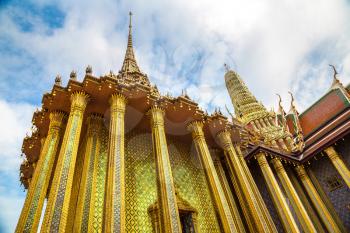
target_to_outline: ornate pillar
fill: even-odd
[[[266,206],[260,194],[260,192],[256,185],[254,180],[250,172],[246,162],[242,153],[239,146],[235,146],[236,154],[237,154],[243,168],[245,176],[247,177],[249,181],[255,196],[258,202],[259,206],[259,207],[261,210],[267,223],[268,223],[270,228],[273,229],[277,230],[275,227],[274,223]]]
[[[328,156],[336,169],[342,177],[349,188],[350,188],[350,172],[349,170],[343,161],[340,155],[335,151],[334,147],[331,146],[331,147],[326,148],[325,151]]]
[[[232,166],[232,165],[229,160],[229,155],[227,155],[227,152],[224,152],[225,156],[225,164],[227,167],[229,171],[230,180],[232,183],[235,193],[236,194],[241,208],[244,216],[245,221],[248,227],[248,232],[255,232],[257,231],[256,227],[250,219],[252,219],[252,216],[247,203],[244,198],[244,195],[238,183],[238,179]]]
[[[279,178],[286,193],[288,197],[291,202],[293,208],[296,213],[300,223],[301,223],[303,231],[306,232],[312,232],[316,233],[317,232],[309,216],[309,215],[303,205],[286,172],[280,160],[280,159],[276,158],[276,157],[271,160],[274,167]]]
[[[50,123],[49,127],[48,134],[42,146],[41,151],[37,165],[33,176],[32,181],[28,189],[27,194],[21,214],[15,231],[19,233],[24,232],[37,232],[37,230],[44,202],[46,196],[49,183],[50,177],[52,173],[54,163],[57,152],[58,144],[59,144],[63,129],[65,117],[66,115],[62,112],[55,111],[55,112],[50,113]]]
[[[244,198],[247,203],[252,219],[247,219],[247,221],[253,221],[256,228],[258,232],[277,232],[276,228],[270,224],[265,217],[263,211],[259,205],[257,198],[252,188],[249,180],[245,174],[244,168],[242,167],[241,162],[236,153],[232,144],[230,134],[228,131],[224,130],[217,135],[217,137],[223,148],[227,152],[228,160],[234,170],[236,177],[237,175],[237,180],[242,191]]]
[[[168,233],[174,232],[179,233],[181,232],[181,226],[179,217],[178,208],[176,201],[175,191],[171,168],[164,126],[164,112],[160,107],[154,106],[149,110],[148,114],[151,120],[152,133],[153,151],[155,158],[156,164],[157,180],[158,200],[160,213],[161,227],[161,232]]]
[[[295,169],[297,174],[308,194],[315,208],[323,222],[329,232],[332,232],[336,233],[341,232],[341,231],[334,220],[332,216],[328,210],[311,181],[303,166],[299,165],[295,167]]]
[[[81,128],[83,120],[83,116],[88,100],[88,95],[83,92],[74,92],[71,96],[71,109],[59,155],[54,176],[52,183],[44,218],[43,225],[41,232],[64,232],[66,228],[68,213],[71,191],[75,166],[79,143]]]
[[[217,159],[214,159],[214,165],[216,169],[220,182],[231,212],[232,216],[237,224],[238,232],[242,232],[242,233],[246,232],[243,222],[238,209],[239,208],[234,198],[228,182],[226,176],[224,169],[221,162],[219,158],[215,158]]]
[[[188,126],[188,130],[192,132],[192,136],[196,149],[196,150],[206,174],[206,178],[210,188],[217,210],[217,212],[220,218],[224,232],[239,232],[239,222],[237,222],[237,218],[233,218],[231,214],[229,206],[225,196],[219,179],[214,166],[209,150],[204,137],[203,129],[203,123],[198,121],[193,121]]]
[[[113,94],[110,99],[110,103],[111,113],[109,131],[108,160],[108,170],[106,188],[106,202],[105,214],[104,221],[105,219],[104,230],[106,232],[125,232],[125,165],[124,130],[125,128],[124,123],[124,119],[127,100],[122,94]]]
[[[299,232],[299,230],[294,219],[280,187],[279,186],[264,154],[263,153],[259,153],[256,157],[257,160],[260,167],[269,191],[270,195],[272,199],[276,209],[279,215],[285,231],[288,232]]]
[[[90,206],[95,204],[93,203],[92,198],[94,194],[93,189],[94,183],[95,166],[101,145],[101,130],[103,122],[102,123],[103,118],[96,114],[92,114],[88,119],[87,139],[86,144],[86,151],[84,155],[83,170],[81,176],[82,176],[80,184],[78,202],[76,207],[74,228],[73,229],[74,232],[89,232],[94,229],[88,229],[90,224],[90,215],[95,213],[92,212],[94,211],[90,211]],[[95,192],[99,192],[101,190],[95,190]]]

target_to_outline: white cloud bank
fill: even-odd
[[[11,103],[0,100],[0,159],[0,230],[7,232],[13,232],[13,231],[18,219],[20,211],[22,207],[25,193],[22,193],[23,187],[20,187],[19,176],[19,167],[22,160],[20,156],[21,152],[22,141],[26,133],[30,130],[32,114],[34,110],[34,107],[28,104],[22,103]]]

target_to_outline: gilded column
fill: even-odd
[[[160,213],[161,227],[161,232],[166,233],[170,233],[172,232],[177,233],[181,233],[181,227],[175,193],[175,189],[172,174],[165,132],[164,125],[164,112],[160,107],[154,106],[149,110],[148,115],[150,116],[151,120],[152,133],[153,151],[155,158],[156,164],[157,180],[158,200]]]
[[[279,178],[286,193],[288,197],[291,202],[293,208],[296,213],[300,223],[304,232],[317,232],[309,216],[309,215],[303,205],[286,172],[280,160],[280,159],[276,158],[276,157],[271,160],[274,167]]]
[[[239,223],[237,217],[233,218],[227,201],[225,196],[219,179],[217,174],[207,145],[204,136],[203,129],[203,123],[198,121],[193,121],[188,126],[188,130],[191,131],[193,140],[196,148],[197,153],[203,166],[204,170],[206,174],[206,178],[210,188],[217,210],[217,212],[220,218],[224,232],[239,232]]]
[[[127,101],[123,95],[119,94],[113,94],[110,99],[110,103],[111,113],[109,131],[108,160],[108,170],[106,188],[106,204],[104,221],[105,219],[104,230],[106,232],[125,232],[125,160],[125,146],[124,148],[125,139],[124,130],[125,132],[124,120]]]
[[[259,153],[256,157],[257,160],[260,167],[266,183],[270,194],[273,201],[276,209],[279,215],[285,231],[288,232],[299,232],[299,230],[290,210],[289,207],[281,190],[264,154],[263,153]]]
[[[332,146],[324,150],[330,159],[336,169],[342,177],[349,188],[350,188],[350,172],[341,157]]]
[[[266,223],[269,224],[269,227],[276,230],[274,223],[266,206],[258,188],[250,172],[246,162],[242,153],[239,146],[238,145],[234,147],[236,151],[236,153],[241,163],[241,165],[243,168],[245,176],[247,177],[254,194],[258,202],[259,207],[261,210],[264,216]]]
[[[251,221],[253,221],[256,228],[258,232],[277,232],[276,228],[271,226],[267,221],[262,210],[259,205],[258,201],[248,179],[245,174],[244,169],[241,164],[240,160],[237,155],[234,149],[231,139],[229,131],[224,130],[217,135],[218,139],[221,144],[223,148],[227,153],[225,154],[228,156],[228,160],[234,170],[236,177],[237,175],[237,180],[242,191],[252,217]]]
[[[223,167],[219,158],[218,158],[214,160],[214,165],[216,169],[221,185],[230,209],[232,215],[234,219],[237,224],[238,232],[242,232],[242,233],[246,232],[243,222],[238,209],[239,208],[234,198],[225,174]]]
[[[38,162],[33,176],[32,181],[28,189],[27,195],[25,201],[15,232],[37,232],[37,230],[44,202],[46,196],[50,178],[53,168],[53,166],[57,152],[58,144],[59,144],[63,129],[65,117],[66,115],[62,112],[56,111],[51,113],[50,114],[50,123],[49,127],[48,134],[43,144]]]
[[[308,194],[322,221],[326,227],[329,232],[335,232],[333,233],[341,232],[335,221],[322,200],[310,179],[303,166],[299,165],[295,167],[297,174]]]
[[[78,149],[81,130],[83,120],[83,116],[88,100],[88,95],[83,92],[74,92],[71,96],[71,109],[59,155],[56,167],[54,178],[52,182],[51,189],[45,214],[41,232],[64,232],[66,228],[71,191],[76,160]]]
[[[246,201],[245,201],[243,192],[238,183],[238,179],[232,166],[232,165],[229,160],[229,155],[227,155],[227,152],[224,152],[225,156],[225,164],[227,167],[229,171],[229,176],[230,180],[232,183],[235,193],[236,194],[241,208],[244,216],[245,221],[248,227],[248,232],[255,232],[257,231],[256,227],[250,219],[252,219],[252,216]]]
[[[90,205],[94,203],[91,200],[94,193],[92,192],[93,180],[93,176],[95,172],[95,165],[101,144],[101,138],[100,138],[102,123],[103,118],[96,114],[92,114],[88,119],[88,125],[86,147],[86,152],[84,155],[84,159],[82,175],[79,192],[78,202],[76,207],[74,229],[73,227],[73,232],[89,232],[88,225],[89,227],[89,220],[90,212]]]

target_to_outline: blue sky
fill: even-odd
[[[222,0],[212,1],[206,0],[140,1],[127,1],[105,0],[98,1],[82,0],[73,1],[65,0],[58,1],[36,0],[19,1],[0,0],[0,166],[0,232],[13,232],[25,195],[19,181],[20,150],[23,137],[30,131],[32,114],[36,107],[40,107],[42,94],[51,89],[56,75],[61,74],[65,85],[72,70],[76,70],[81,81],[86,65],[92,65],[94,74],[100,76],[112,70],[116,72],[120,69],[125,50],[129,9],[134,12],[133,29],[135,53],[140,67],[158,87],[162,93],[170,92],[174,96],[179,95],[183,89],[204,108],[211,112],[215,106],[223,109],[225,104],[232,109],[223,78],[224,73],[223,64],[227,63],[240,74],[254,94],[269,108],[276,107],[277,101],[275,93],[281,93],[287,111],[289,107],[288,90],[295,93],[300,112],[311,104],[327,91],[332,81],[331,74],[328,64],[335,64],[340,74],[339,79],[346,85],[350,80],[350,2],[343,0],[245,0]]]

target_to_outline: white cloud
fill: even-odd
[[[18,30],[11,19],[3,15],[3,24],[7,25],[5,33],[13,38],[18,46],[28,51],[39,60],[45,69],[42,79],[52,82],[56,73],[62,73],[66,79],[71,69],[77,69],[82,76],[87,63],[93,65],[94,72],[99,75],[107,72],[111,69],[117,71],[121,65],[126,43],[127,10],[134,10],[134,28],[136,55],[141,67],[164,92],[170,90],[175,95],[180,93],[181,89],[188,88],[190,71],[188,65],[201,65],[193,62],[200,51],[204,56],[201,71],[191,78],[196,82],[196,88],[190,88],[189,94],[198,99],[203,107],[223,103],[215,101],[214,92],[205,92],[205,96],[195,92],[202,86],[221,86],[219,90],[224,91],[222,63],[227,62],[240,73],[251,89],[253,93],[269,107],[274,106],[276,101],[275,93],[279,91],[286,100],[288,89],[296,92],[297,99],[302,107],[308,106],[326,91],[323,87],[313,86],[315,80],[324,79],[331,83],[331,76],[319,76],[329,68],[324,64],[333,63],[340,67],[346,66],[350,47],[347,42],[350,37],[350,30],[346,23],[350,20],[350,6],[345,0],[331,1],[327,0],[317,1],[265,1],[251,0],[243,2],[238,0],[204,1],[145,1],[122,2],[118,4],[113,1],[106,0],[101,2],[63,1],[57,5],[66,15],[63,27],[55,30],[52,35],[45,34],[47,25],[39,19],[31,20],[36,23],[36,31],[24,33]],[[307,79],[311,81],[305,83],[303,74],[300,70],[307,63],[314,72]],[[226,102],[230,99],[221,95]],[[348,76],[343,78],[345,82],[349,80]],[[48,1],[41,1],[42,6]],[[303,89],[299,90],[302,81]],[[189,72],[183,74],[182,70]]]
[[[11,103],[0,99],[0,147],[1,148],[0,155],[1,162],[0,165],[0,222],[0,230],[6,230],[6,232],[12,232],[15,227],[23,204],[24,198],[23,187],[20,189],[19,172],[19,168],[22,158],[20,158],[22,141],[25,135],[29,131],[31,124],[31,118],[34,110],[34,106],[24,103]],[[1,229],[1,227],[6,227],[5,229]]]

